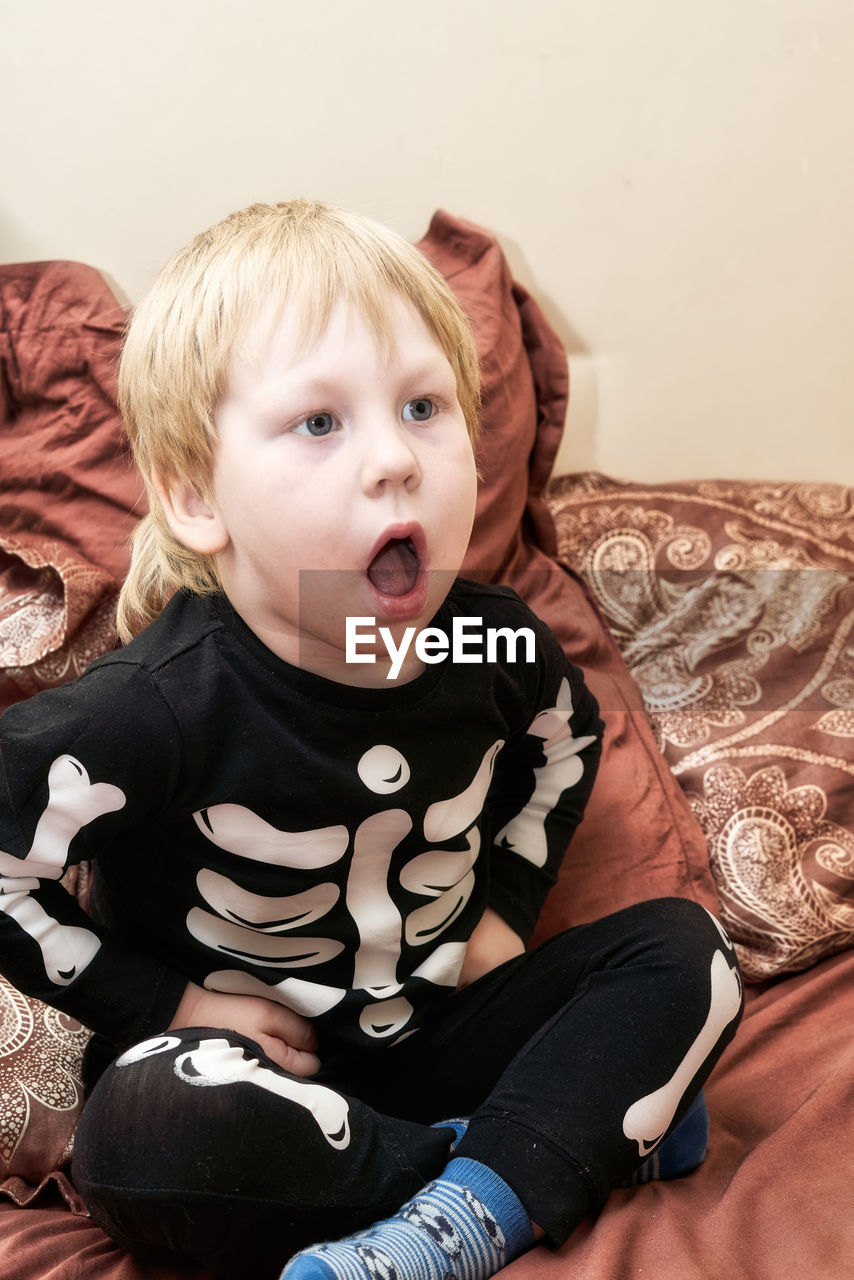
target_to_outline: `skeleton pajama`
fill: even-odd
[[[184,1250],[202,1259],[220,1276],[277,1276],[289,1254],[316,1240],[340,1237],[393,1213],[447,1163],[453,1132],[429,1123],[465,1113],[473,1118],[454,1154],[476,1159],[499,1173],[556,1245],[636,1167],[687,1108],[737,1026],[742,990],[731,948],[710,915],[689,901],[666,899],[640,905],[554,938],[530,954],[511,961],[439,1006],[416,1035],[365,1059],[344,1054],[309,1081],[288,1076],[247,1039],[209,1028],[153,1037],[117,1060],[86,1103],[77,1138],[74,1176],[97,1220],[123,1243]]]
[[[602,730],[595,702],[551,635],[510,590],[457,582],[433,622],[446,633],[472,617],[506,639],[487,662],[439,662],[405,685],[383,689],[343,686],[283,663],[256,638],[224,599],[177,595],[157,621],[126,648],[99,660],[76,682],[12,707],[0,722],[0,949],[5,974],[21,989],[73,1014],[124,1053],[86,1104],[75,1171],[92,1205],[120,1238],[178,1244],[228,1270],[251,1248],[267,1256],[271,1275],[293,1248],[391,1211],[446,1163],[451,1131],[428,1126],[462,1110],[474,1116],[458,1152],[495,1167],[555,1243],[638,1162],[687,1105],[734,1027],[740,998],[732,952],[713,920],[691,904],[660,903],[572,932],[454,995],[468,939],[488,904],[524,939],[529,936],[594,781]],[[292,1079],[264,1060],[256,1047],[215,1029],[164,1036],[188,980],[215,991],[261,995],[312,1019],[319,1039],[322,1074],[310,1082]],[[91,919],[57,883],[68,865],[85,858],[95,866]],[[525,627],[535,636],[533,662],[511,640]]]

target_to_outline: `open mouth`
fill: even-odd
[[[411,537],[391,538],[384,544],[373,558],[367,569],[367,577],[375,589],[382,594],[391,597],[402,597],[409,594],[414,588],[418,580],[420,563],[418,553]]]

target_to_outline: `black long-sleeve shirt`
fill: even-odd
[[[535,660],[527,663],[520,645],[513,661],[499,639],[494,662],[436,662],[408,683],[377,689],[339,684],[291,666],[269,651],[221,597],[175,596],[157,621],[125,648],[96,661],[78,681],[14,706],[0,720],[0,967],[20,989],[70,1013],[121,1046],[168,1026],[188,979],[217,991],[263,995],[311,1018],[326,1041],[378,1047],[416,1029],[420,1009],[456,986],[467,941],[488,903],[525,939],[529,935],[589,795],[599,757],[601,728],[595,701],[549,631],[509,589],[458,581],[432,623],[451,636],[454,616],[482,618],[484,628],[531,628]],[[58,883],[69,863],[94,860],[93,920]]]

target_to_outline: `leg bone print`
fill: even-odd
[[[337,1149],[344,1149],[350,1144],[349,1105],[345,1098],[329,1088],[280,1073],[264,1066],[243,1047],[231,1044],[224,1038],[201,1039],[198,1047],[175,1058],[172,1068],[176,1077],[188,1085],[198,1087],[216,1087],[240,1083],[248,1083],[294,1103],[310,1112],[327,1143]],[[125,1067],[177,1047],[181,1044],[180,1038],[166,1035],[156,1037],[135,1046],[116,1060],[115,1067]]]
[[[671,1123],[688,1086],[718,1042],[723,1031],[738,1014],[741,1006],[741,980],[737,969],[732,967],[723,951],[715,950],[710,967],[710,1008],[703,1027],[671,1078],[655,1092],[637,1100],[626,1112],[623,1121],[623,1131],[628,1139],[637,1143],[639,1155],[645,1158],[661,1139]],[[716,924],[730,950],[732,945],[717,920]]]

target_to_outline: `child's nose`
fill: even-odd
[[[386,487],[396,487],[403,486],[409,489],[416,487],[421,481],[421,469],[417,456],[405,431],[398,422],[375,423],[370,431],[365,434],[362,468],[363,487],[367,493],[376,492]]]

